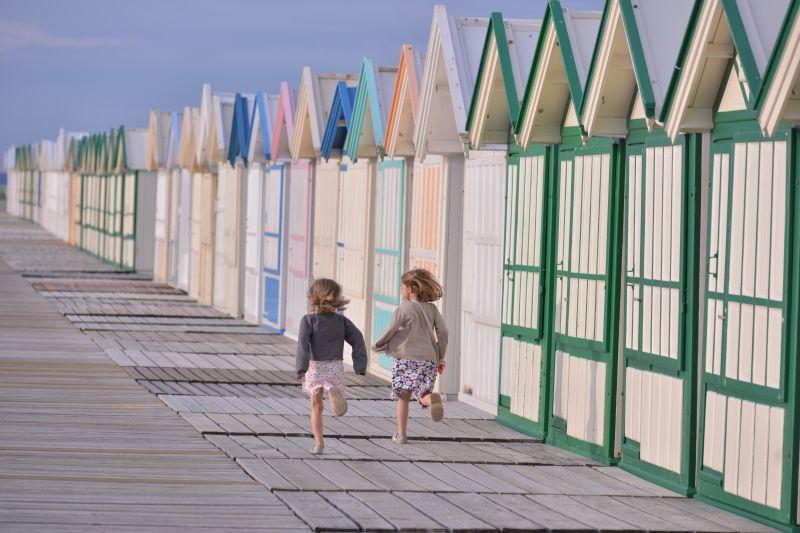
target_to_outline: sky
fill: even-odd
[[[102,131],[121,125],[147,127],[149,108],[171,111],[199,103],[202,83],[210,83],[214,91],[233,92],[276,91],[283,80],[297,87],[304,64],[319,72],[357,72],[363,56],[371,56],[378,64],[397,65],[401,44],[408,43],[422,50],[426,47],[434,3],[445,3],[450,15],[487,17],[491,11],[501,11],[506,18],[542,18],[546,0],[256,0],[24,0],[0,0],[0,149],[56,136],[59,128],[88,132]],[[573,9],[602,9],[603,0],[562,0],[562,4]]]

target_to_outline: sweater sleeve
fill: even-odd
[[[347,317],[343,317],[345,322],[345,340],[352,348],[352,353],[353,367],[356,374],[364,375],[366,373],[368,361],[368,356],[363,334]]]
[[[401,309],[402,309],[402,305],[396,308],[389,323],[382,334],[375,342],[372,349],[379,352],[383,352],[385,351],[390,340],[403,324],[403,319]]]
[[[437,341],[438,360],[441,362],[445,359],[449,333],[443,317],[437,307],[434,306],[435,313],[434,316],[434,328],[436,333]]]
[[[299,373],[301,372],[305,373],[308,369],[311,356],[310,340],[311,334],[311,324],[308,316],[306,314],[300,322],[295,359],[295,371]]]

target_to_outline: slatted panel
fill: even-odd
[[[169,175],[168,171],[164,170],[159,170],[156,176],[156,201],[154,235],[154,260],[153,277],[155,281],[164,282],[167,280],[168,261],[168,255],[169,209],[171,205]]]
[[[503,237],[505,173],[505,156],[473,154],[465,163],[463,242],[462,295],[461,383],[465,401],[471,401],[477,406],[491,410],[496,408],[498,395],[501,295],[503,254]]]
[[[576,156],[573,161],[561,161],[561,191],[559,211],[560,217],[557,268],[557,332],[572,338],[601,342],[605,341],[606,263],[608,235],[610,155],[606,153],[586,156]]]
[[[779,509],[785,484],[783,473],[785,410],[785,394],[779,395],[787,363],[784,353],[785,280],[787,209],[793,192],[789,192],[787,142],[783,139],[771,141],[747,141],[713,146],[708,233],[709,276],[706,306],[704,368],[703,381],[705,388],[702,416],[702,467],[722,474],[722,491],[774,509]],[[764,404],[763,397],[774,399]]]
[[[228,273],[226,267],[226,256],[230,251],[229,244],[226,240],[226,225],[228,221],[226,212],[229,208],[228,199],[230,192],[229,184],[232,179],[232,170],[227,163],[219,166],[217,193],[214,203],[215,218],[216,222],[214,229],[215,241],[213,279],[213,305],[219,309],[226,310],[227,290],[225,280]]]
[[[283,246],[284,192],[285,186],[283,165],[276,165],[269,168],[265,175],[262,204],[264,209],[264,224],[262,238],[263,311],[262,316],[262,322],[276,329],[282,329],[283,271]]]
[[[573,356],[565,351],[557,350],[556,355],[554,389],[554,400],[553,415],[566,421],[567,435],[585,441],[602,446],[604,435],[605,405],[606,363]]]
[[[327,162],[317,161],[315,180],[314,223],[312,261],[312,277],[317,278],[323,277],[330,278],[336,278],[337,234],[339,223],[339,161]]]
[[[178,282],[179,246],[180,217],[181,175],[179,170],[174,169],[169,172],[168,178],[169,182],[170,193],[169,214],[168,212],[169,222],[167,252],[168,257],[167,264],[167,281],[171,286],[176,286]]]
[[[443,276],[442,265],[442,244],[443,216],[446,198],[444,192],[445,188],[444,161],[440,156],[429,157],[425,162],[417,164],[414,169],[414,182],[412,195],[411,220],[411,230],[409,256],[409,268],[424,268],[434,273],[440,280]]]
[[[70,178],[71,185],[70,192],[70,213],[69,244],[76,245],[78,244],[79,229],[81,224],[81,214],[80,210],[81,200],[81,177],[76,174],[72,174]],[[9,174],[9,184],[11,183]]]
[[[214,276],[213,278],[214,265],[216,216],[215,203],[217,192],[217,174],[203,173],[201,180],[201,205],[200,230],[201,234],[200,245],[200,284],[198,294],[199,301],[205,305],[212,304]]]
[[[190,273],[192,250],[192,233],[193,217],[191,216],[193,204],[193,181],[191,173],[187,169],[182,169],[180,175],[180,198],[178,210],[178,261],[177,268],[178,272],[177,276],[178,280],[177,286],[185,290],[189,288],[190,282]]]
[[[292,164],[289,176],[290,189],[289,194],[288,254],[287,283],[286,316],[285,325],[287,334],[295,337],[299,329],[299,324],[307,309],[305,296],[309,283],[310,208],[311,196],[311,165],[306,161]]]
[[[354,163],[345,161],[341,166],[340,185],[339,229],[337,247],[337,278],[343,288],[345,296],[351,301],[345,314],[365,333],[369,325],[367,321],[368,312],[367,275],[371,255],[368,245],[368,236],[371,204],[372,170],[370,161],[364,160]]]
[[[676,473],[680,473],[681,467],[682,434],[683,380],[658,373],[645,371],[630,367],[626,369],[625,398],[625,437],[640,443],[640,459]]]
[[[202,190],[202,175],[195,172],[192,176],[192,187],[191,232],[191,248],[190,275],[189,294],[194,297],[199,296],[201,273],[200,262],[201,252],[201,221],[203,213]]]
[[[251,322],[260,322],[261,306],[260,296],[262,291],[261,286],[261,231],[264,214],[262,208],[264,177],[262,169],[258,164],[248,169],[245,232],[245,261],[244,292],[243,312],[245,319]]]
[[[373,325],[372,329],[373,339],[377,338],[388,324],[395,309],[400,302],[399,286],[403,259],[403,235],[405,220],[405,162],[401,160],[392,161],[387,160],[380,163],[376,191],[374,226],[373,275]],[[391,369],[392,359],[382,354],[379,362],[384,368]]]
[[[502,365],[501,394],[510,397],[510,413],[535,422],[539,420],[541,393],[542,345],[522,342],[505,336],[502,341]]]

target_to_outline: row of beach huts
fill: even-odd
[[[61,132],[57,139],[9,149],[4,160],[9,177],[9,209],[121,269],[142,271],[234,316],[293,337],[306,310],[304,295],[312,277],[339,279],[351,304],[345,313],[372,339],[382,330],[399,302],[399,277],[406,268],[423,267],[435,272],[446,288],[442,306],[453,340],[441,391],[497,415],[499,421],[552,443],[621,467],[678,492],[695,496],[785,530],[798,530],[800,287],[800,138],[800,21],[798,0],[608,0],[602,12],[574,11],[550,0],[540,20],[460,17],[436,5],[426,50],[403,44],[398,65],[380,66],[367,56],[348,74],[323,74],[304,67],[300,79],[282,83],[271,92],[221,93],[204,84],[199,103],[174,113],[151,110],[147,129],[125,127],[90,135]],[[386,356],[374,356],[370,371],[385,375],[390,364]]]

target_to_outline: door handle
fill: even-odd
[[[718,257],[718,253],[713,253],[709,258],[707,264],[707,274],[711,276],[717,277]],[[715,261],[714,266],[714,271],[711,270],[711,264],[712,260]]]

